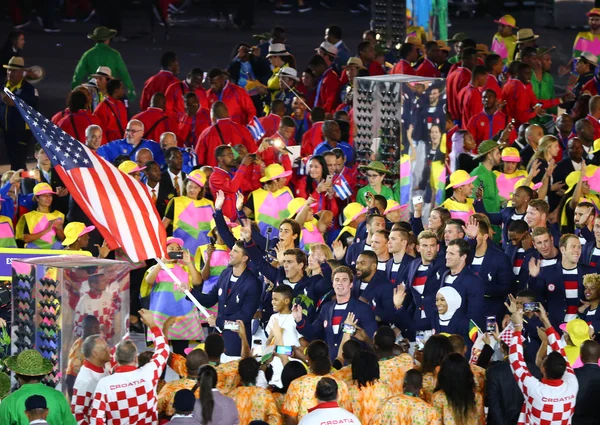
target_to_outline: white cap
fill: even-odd
[[[325,41],[320,44],[319,48],[315,49],[316,50],[322,50],[326,53],[332,56],[336,57],[338,53],[338,49],[333,44],[326,41]]]

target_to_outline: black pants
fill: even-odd
[[[179,354],[185,356],[185,350],[189,345],[189,341],[187,340],[171,340],[170,342],[174,353]]]
[[[21,131],[15,132],[9,131],[4,133],[5,149],[11,165],[12,170],[26,169],[26,158],[29,142],[31,139],[31,131]]]

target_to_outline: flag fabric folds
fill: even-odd
[[[266,133],[262,125],[258,119],[258,118],[254,117],[252,123],[248,124],[247,127],[252,135],[254,139],[254,140],[259,141]]]
[[[5,88],[5,93],[12,99],[35,137],[48,156],[53,166],[73,198],[86,215],[90,218],[102,235],[111,249],[122,248],[132,261],[136,262],[151,258],[161,258],[166,256],[166,233],[159,216],[149,194],[143,185],[99,156],[77,140],[71,137]]]
[[[345,200],[352,195],[352,189],[347,181],[342,174],[340,174],[334,178],[333,183],[333,187],[335,191],[341,200]]]

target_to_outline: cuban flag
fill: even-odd
[[[247,127],[256,141],[259,141],[266,133],[264,129],[259,120],[255,117],[254,116],[252,123],[247,125]]]
[[[345,200],[352,195],[352,190],[349,184],[343,175],[339,174],[334,180],[333,183],[333,187],[336,193],[341,200]]]

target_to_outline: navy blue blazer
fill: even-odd
[[[457,276],[452,285],[445,285],[445,278],[450,274],[450,270],[446,269],[442,275],[440,281],[440,288],[446,286],[453,286],[462,297],[462,304],[457,313],[463,315],[467,318],[473,320],[481,329],[485,329],[484,285],[482,279],[476,275],[466,266]]]
[[[358,321],[357,325],[361,328],[372,338],[378,326],[370,306],[361,301],[352,297],[350,300],[342,318],[342,324],[340,324],[340,329],[336,336],[333,331],[332,326],[333,313],[336,302],[331,301],[324,304],[317,317],[312,323],[308,321],[303,317],[301,321],[297,323],[297,330],[309,341],[320,339],[324,340],[329,346],[331,359],[334,360],[337,355],[340,343],[343,336],[342,325],[345,320],[348,313],[353,312]]]
[[[386,275],[392,284],[397,285],[402,283],[406,283],[408,275],[409,265],[413,262],[415,258],[410,255],[405,253],[400,264],[399,270],[395,273],[392,272],[392,267],[394,263],[393,257],[387,262],[386,267]]]
[[[600,311],[598,312],[594,315],[588,317],[587,314],[590,310],[590,307],[587,307],[584,311],[584,312],[579,314],[579,318],[587,322],[588,324],[593,326],[596,336],[595,340],[598,341],[600,340]],[[590,321],[590,317],[592,318]]]
[[[567,306],[562,266],[561,261],[557,261],[555,265],[542,268],[538,277],[530,279],[530,285],[534,284],[534,287],[529,287],[536,292],[538,301],[545,303],[547,313],[550,321],[553,327],[558,330],[560,325],[564,322],[564,318]],[[584,297],[583,276],[595,272],[595,270],[589,266],[583,265],[578,265],[578,299],[583,301]]]
[[[505,250],[510,243],[508,236],[508,228],[513,221],[512,216],[516,213],[516,209],[513,207],[506,207],[502,209],[498,212],[488,213],[485,208],[483,200],[475,200],[474,204],[474,208],[477,213],[482,213],[486,215],[489,219],[491,224],[495,225],[502,226],[502,245]]]
[[[355,264],[358,257],[364,250],[366,243],[366,238],[354,243],[348,247],[347,252],[345,258],[345,263],[349,266],[354,267]]]
[[[526,250],[523,262],[520,269],[519,274],[515,275],[513,270],[514,280],[514,285],[511,291],[514,295],[525,288],[527,284],[528,279],[527,275],[522,274],[522,271],[525,266],[525,258],[529,257],[530,259],[534,252],[538,252],[533,248],[529,248],[531,249]],[[510,262],[511,272],[513,269],[518,249],[521,248],[509,243],[504,250],[505,253],[508,257]]]
[[[439,323],[439,314],[436,312],[434,316],[431,320],[431,328],[434,329],[436,334],[442,333],[455,334],[460,335],[463,337],[468,347],[469,351],[473,343],[469,337],[469,329],[470,319],[461,314],[459,309],[453,316],[449,321],[447,325],[443,326]]]
[[[582,246],[582,253],[580,259],[580,263],[591,266],[591,261],[594,250],[596,247],[595,239],[587,241],[585,245]],[[600,263],[595,265],[596,273],[600,272]]]
[[[500,318],[504,310],[504,302],[509,293],[513,290],[515,279],[509,257],[497,248],[490,244],[484,256],[483,261],[479,269],[478,276],[483,280],[485,301],[484,303],[486,315],[495,315]]]
[[[241,343],[238,335],[232,331],[224,330],[224,321],[228,321],[243,320],[247,330],[251,330],[250,323],[259,305],[262,285],[258,278],[252,273],[250,269],[246,268],[234,285],[230,285],[230,279],[233,273],[233,267],[227,267],[219,277],[217,283],[208,294],[203,294],[201,290],[197,288],[192,289],[191,293],[203,306],[209,308],[218,303],[218,313],[216,325],[223,330],[223,337],[225,341],[225,353],[230,356],[239,356],[241,349]],[[249,341],[251,336],[249,333],[247,336]]]
[[[437,311],[435,304],[435,300],[436,294],[440,287],[440,279],[445,269],[445,259],[439,254],[429,268],[426,275],[427,276],[422,295],[413,286],[414,279],[418,269],[422,263],[421,257],[413,260],[409,266],[405,283],[406,287],[406,296],[404,306],[414,323],[414,331],[431,329],[431,319]],[[421,318],[421,313],[422,309],[425,313],[425,318]]]
[[[533,249],[527,253],[524,259],[524,261],[519,274],[518,280],[520,283],[520,285],[526,285],[527,288],[535,291],[537,278],[532,278],[529,274],[529,263],[532,257],[538,260],[544,259],[543,258],[537,249]],[[556,263],[560,265],[562,256],[559,250],[556,259]],[[542,267],[542,270],[546,268],[551,266]],[[525,289],[524,287],[521,289]]]
[[[386,276],[385,272],[378,270],[373,276],[364,291],[360,295],[360,279],[355,278],[352,289],[354,298],[359,299],[364,299],[368,305],[370,305],[375,315],[382,319],[382,322],[392,323],[394,318],[393,290],[395,286],[389,280]]]

